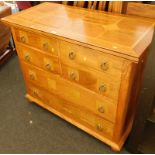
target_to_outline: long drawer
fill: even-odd
[[[41,50],[45,52],[45,53],[49,53],[49,54],[58,56],[59,50],[59,44],[57,39],[51,37],[49,38],[45,36],[34,33],[22,30],[15,29],[15,33],[16,39],[18,42],[32,46]]]
[[[82,86],[87,88],[103,96],[106,96],[112,99],[116,100],[118,99],[118,95],[120,86],[120,80],[119,80],[116,82],[113,81],[113,78],[115,77],[111,77],[104,75],[100,72],[96,70],[89,69],[83,68],[75,68],[68,65],[63,64],[61,65],[62,71],[62,76],[66,79],[70,80],[70,81],[81,85]]]
[[[36,85],[29,83],[27,87],[28,91],[28,94],[37,99],[45,104],[45,108],[47,106],[56,110],[62,114],[69,117],[72,121],[73,122],[75,121],[93,130],[99,134],[102,135],[110,137],[114,134],[113,133],[114,124],[108,121],[107,121],[100,117],[78,106],[60,98],[39,87]]]
[[[49,73],[26,63],[22,62],[22,67],[25,69],[23,69],[26,80],[30,82],[38,85],[52,93],[61,97],[75,104],[83,107],[93,112],[94,113],[99,115],[106,119],[112,121],[110,122],[115,122],[115,118],[117,106],[117,101],[112,100],[105,96],[101,96],[78,85],[66,80],[62,78],[58,75],[54,74],[49,74]]]
[[[93,68],[97,70],[102,72],[104,76],[109,76],[109,75],[113,77],[113,81],[121,80],[120,79],[122,70],[123,62],[124,64],[124,59],[116,57],[112,55],[103,53],[96,50],[93,50],[89,48],[84,47],[74,44],[69,43],[64,41],[60,41],[60,52],[61,50],[60,57],[61,61],[64,65],[65,64],[75,67],[80,68],[88,67],[86,68]]]
[[[16,47],[18,51],[19,56],[21,60],[26,62],[27,63],[34,65],[43,69],[49,72],[53,72],[54,73],[59,74],[61,73],[61,69],[59,59],[56,57],[45,54],[42,52],[36,49],[29,47],[31,46],[21,45],[19,42],[18,44],[17,42]]]

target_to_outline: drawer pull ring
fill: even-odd
[[[101,124],[97,124],[97,128],[96,126],[97,130],[102,131],[103,131],[102,125]]]
[[[102,106],[98,108],[98,110],[100,113],[104,113],[105,112],[103,107]]]
[[[108,70],[109,67],[107,62],[103,62],[100,67],[102,67],[100,68],[104,71]]]
[[[74,60],[76,56],[77,55],[73,52],[70,52],[69,54],[69,58],[72,60]]]
[[[71,74],[70,72],[70,78],[71,80],[75,80],[76,79],[76,75],[73,71]]]
[[[36,96],[37,98],[38,94],[36,91],[35,91],[33,91],[33,96]]]
[[[35,80],[35,78],[33,74],[30,74],[30,78],[31,80]]]
[[[44,43],[43,45],[43,49],[46,50],[48,50],[48,43]]]
[[[51,65],[50,64],[46,64],[45,67],[47,70],[51,70]]]
[[[25,55],[25,61],[29,62],[30,60],[30,56],[29,55]]]
[[[26,41],[25,37],[23,35],[21,38],[20,36],[20,41],[23,43],[27,42]]]
[[[100,93],[101,92],[105,92],[106,90],[106,86],[105,85],[101,85],[99,88]]]

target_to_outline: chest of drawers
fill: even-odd
[[[139,92],[149,46],[151,42],[154,29],[154,21],[150,19],[134,17],[123,15],[111,14],[100,11],[89,10],[49,3],[42,4],[3,19],[2,21],[10,25],[15,42],[26,87],[27,92],[26,97],[31,101],[36,103],[90,134],[109,145],[115,150],[120,150],[124,143],[131,129],[135,111],[136,104]]]

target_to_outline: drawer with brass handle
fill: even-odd
[[[101,70],[105,71],[109,69],[109,65],[108,62],[105,61],[101,63],[100,66]]]
[[[49,71],[53,70],[52,69],[52,64],[48,63],[45,64],[45,69]]]
[[[74,52],[69,52],[69,54],[68,55],[70,60],[74,60],[76,57],[76,53]]]
[[[106,134],[106,136],[111,137],[112,137],[113,134],[114,124],[110,122],[105,120],[100,117],[93,114],[84,109],[77,108],[79,116],[78,114],[78,116],[81,121],[94,130],[96,130],[97,133],[102,134],[100,135]]]
[[[96,127],[97,130],[99,131],[103,131],[103,126],[101,124],[97,124]]]
[[[34,81],[38,80],[37,77],[37,73],[33,70],[30,69],[30,71],[29,69],[27,74],[29,75],[27,75],[29,80]]]
[[[122,67],[124,60],[125,59],[115,57],[115,56],[108,54],[103,53],[99,51],[95,51],[91,49],[80,46],[63,41],[61,41],[60,44],[60,50],[61,50],[60,54],[60,58],[63,64],[72,65],[70,66],[81,68],[87,67],[88,68],[92,68],[106,74],[111,76],[115,76],[116,77],[112,80],[117,81],[121,76]]]
[[[104,112],[104,108],[105,107],[101,106],[97,108],[99,109],[97,110],[101,113],[104,113],[105,111]]]
[[[22,62],[22,66],[25,68],[24,71],[25,78],[32,83],[33,83],[54,94],[62,98],[75,104],[76,105],[83,107],[104,118],[113,122],[115,121],[115,117],[117,108],[117,103],[116,105],[117,100],[113,100],[106,97],[107,96],[102,96],[88,90],[71,82],[66,80],[55,74],[49,74],[46,72],[40,69]],[[104,108],[104,112],[98,109],[102,106]],[[33,81],[30,77],[30,76],[32,73],[34,77]]]
[[[54,39],[50,39],[42,37],[40,37],[40,48],[44,51],[48,52],[50,54],[58,56],[59,46],[58,45],[58,41]]]
[[[32,94],[34,95],[32,96],[38,97],[39,93],[38,95],[38,91],[34,90],[33,90]]]
[[[32,80],[36,80],[35,75],[31,73],[29,75],[29,79]]]
[[[55,96],[47,91],[31,83],[29,83],[27,87],[28,87],[28,94],[29,94],[40,101],[41,101],[51,108],[58,111],[60,113],[65,116],[67,116],[73,120],[78,122],[84,125],[90,129],[96,130],[96,132],[97,132],[102,135],[102,134],[106,136],[111,137],[113,134],[113,130],[114,124],[99,117],[95,115],[89,111],[83,108],[81,108],[72,103]]]
[[[58,56],[59,49],[58,40],[54,38],[50,38],[50,39],[47,37],[30,32],[25,32],[24,30],[20,30],[16,29],[15,31],[16,39],[19,43],[20,42],[24,44],[27,44],[31,46],[39,49],[45,52],[46,53],[48,53],[52,55]]]
[[[76,80],[76,76],[77,77],[75,72],[71,72],[70,74],[69,72],[69,78],[72,80]]]
[[[96,124],[96,130],[101,133],[103,132],[107,133],[113,132],[109,129],[111,128],[108,128],[105,124],[101,122],[101,123]],[[111,134],[112,134],[113,133],[111,133]]]
[[[47,51],[49,49],[49,45],[48,42],[46,42],[42,44],[42,46],[43,50]]]
[[[103,84],[99,86],[99,90],[102,94],[103,93],[107,91],[107,86],[104,84]]]
[[[20,41],[23,43],[26,43],[27,42],[26,38],[27,37],[23,35],[20,37]]]
[[[22,45],[18,43],[17,44],[17,48],[20,52],[19,53],[20,58],[27,63],[34,65],[43,69],[47,71],[52,72],[56,74],[60,74],[61,72],[59,59],[56,57],[51,56],[43,54],[43,53],[26,45]]]
[[[120,78],[117,82],[117,83],[113,81],[113,77],[107,75],[99,72],[99,71],[94,70],[90,70],[82,68],[74,68],[64,64],[63,63],[61,67],[62,69],[62,76],[66,79],[81,85],[81,86],[89,89],[96,92],[97,93],[103,96],[106,96],[112,99],[116,100],[118,99],[118,95],[120,86]]]
[[[25,61],[29,63],[31,60],[30,54],[27,52],[23,54],[25,55],[23,56]]]
[[[39,101],[43,101],[48,102],[48,98],[45,97],[48,96],[44,94],[46,93],[39,87],[37,87],[37,86],[30,83],[27,85],[27,88],[28,94],[35,98],[41,100]]]

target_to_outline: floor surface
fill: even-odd
[[[0,153],[64,153],[85,153],[99,154],[108,153],[113,153],[109,146],[108,146],[96,139],[79,129],[44,109],[34,104],[29,103],[24,97],[25,93],[25,88],[17,57],[18,56],[13,56],[4,66],[0,68]],[[124,149],[122,149],[120,153],[129,153]]]

